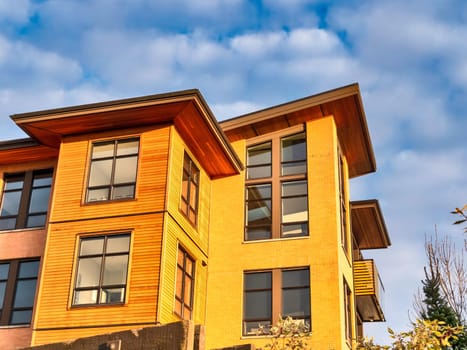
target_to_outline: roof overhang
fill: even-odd
[[[371,199],[372,200],[353,201],[350,203],[351,213],[352,231],[359,249],[377,249],[389,247],[391,244],[388,232],[385,224],[383,215],[377,200]]]
[[[343,152],[346,157],[349,168],[349,174],[351,178],[376,171],[376,163],[364,112],[363,105],[358,84],[353,84],[339,88],[248,114],[224,121],[219,124],[231,141],[255,137],[287,127],[328,116],[333,116],[336,124],[339,141]]]
[[[58,157],[58,149],[42,145],[30,138],[20,139],[0,142],[0,165],[2,166],[14,164],[23,163],[56,158]]]
[[[11,117],[24,131],[39,143],[54,148],[58,148],[63,138],[68,136],[92,133],[111,130],[118,130],[136,127],[166,124],[173,124],[203,167],[212,178],[220,177],[239,173],[243,166],[220,127],[202,96],[197,89],[183,91],[83,105],[12,115]]]

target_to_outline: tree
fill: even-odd
[[[373,339],[363,339],[356,348],[359,350],[438,350],[449,349],[453,340],[457,340],[459,335],[463,334],[464,330],[462,326],[453,327],[448,325],[441,321],[417,320],[412,329],[405,332],[395,333],[392,329],[388,328],[389,335],[393,340],[392,345],[381,345],[375,344]]]
[[[458,215],[462,218],[453,223],[454,225],[461,224],[465,222],[467,222],[467,204],[462,208],[455,208],[455,210],[451,212],[453,214]],[[464,228],[464,232],[467,233],[467,226],[465,227]]]
[[[271,327],[269,330],[260,325],[259,334],[267,334],[271,336],[271,342],[264,347],[271,350],[304,350],[308,348],[307,339],[311,334],[309,325],[303,320],[295,320],[289,316],[285,318],[279,317],[279,320],[276,325]]]

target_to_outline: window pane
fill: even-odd
[[[26,262],[21,262],[20,264],[18,276],[20,278],[28,278],[37,277],[38,275],[39,265],[39,261],[30,261]]]
[[[112,199],[117,199],[134,198],[134,191],[135,187],[134,185],[130,185],[128,186],[119,186],[114,188],[113,191],[112,195]]]
[[[307,235],[308,233],[308,224],[306,221],[305,223],[289,224],[283,224],[282,227],[282,231],[281,235],[283,236],[300,235]]]
[[[295,318],[299,318],[310,315],[310,305],[309,301],[310,299],[309,288],[302,288],[300,289],[291,289],[283,290],[282,301],[282,316],[290,316]]]
[[[259,166],[255,167],[251,167],[247,168],[247,179],[264,178],[271,177],[271,166]]]
[[[258,240],[267,239],[271,238],[271,228],[272,227],[269,226],[265,227],[247,227],[246,232],[246,240]]]
[[[2,309],[4,300],[5,293],[6,287],[6,282],[0,282],[0,310]]]
[[[124,302],[124,298],[125,288],[104,288],[101,290],[100,303],[115,303]]]
[[[9,263],[2,263],[4,264],[0,264],[0,280],[6,280],[8,277],[9,267]]]
[[[130,236],[128,235],[119,235],[117,236],[109,236],[107,240],[107,244],[106,253],[108,254],[110,253],[127,252],[129,251]]]
[[[41,227],[45,226],[46,219],[47,215],[45,214],[40,214],[38,215],[29,215],[27,219],[26,227],[30,228],[33,227]]]
[[[270,289],[272,286],[272,273],[270,272],[260,272],[256,273],[248,273],[244,275],[245,281],[244,280],[245,286],[245,290],[260,289]]]
[[[249,147],[247,153],[247,165],[250,166],[269,164],[271,163],[271,142],[267,142],[259,145]]]
[[[101,267],[101,257],[97,258],[81,258],[79,262],[77,277],[76,286],[77,288],[84,287],[90,287],[99,285],[99,279]]]
[[[295,196],[306,195],[307,193],[307,182],[305,181],[295,181],[293,182],[286,182],[282,184],[282,196],[286,197],[291,196]]]
[[[10,218],[4,219],[0,218],[0,230],[5,230],[14,229],[16,226],[16,218]]]
[[[33,306],[36,287],[36,279],[31,280],[21,280],[17,281],[15,294],[13,306],[14,308],[31,307]]]
[[[17,310],[19,311],[14,311],[12,312],[10,324],[14,325],[17,324],[27,324],[31,322],[32,314],[32,310]]]
[[[97,297],[98,291],[96,290],[85,290],[83,291],[75,291],[74,300],[73,304],[75,305],[90,304],[96,304],[97,302]]]
[[[263,185],[258,185],[248,186],[246,196],[247,194],[247,200],[256,200],[266,198],[271,198],[271,185],[269,184],[265,184]]]
[[[41,188],[33,189],[31,195],[29,210],[29,213],[47,212],[48,208],[50,193],[50,187],[44,187],[46,188]]]
[[[82,239],[81,242],[80,252],[80,256],[102,254],[103,250],[104,238],[102,237],[99,237],[95,238],[90,238]]]
[[[295,198],[284,198],[282,201],[282,223],[288,223],[302,221],[308,221],[307,201],[307,197],[297,197]]]
[[[272,304],[271,291],[256,291],[252,292],[245,292],[245,310],[244,319],[266,319],[271,318],[272,312]]]
[[[23,180],[9,180],[7,179],[5,183],[5,190],[12,190],[16,189],[21,190],[23,187]]]
[[[306,163],[304,160],[303,162],[285,163],[282,166],[282,175],[284,176],[298,174],[302,174],[306,173]]]
[[[102,158],[113,157],[114,149],[114,141],[110,142],[94,144],[92,154],[93,152],[92,158],[95,159]]]
[[[258,335],[260,325],[264,327],[264,332],[268,332],[271,326],[271,322],[269,321],[254,321],[250,322],[244,322],[244,334],[247,335]]]
[[[107,186],[106,188],[98,189],[93,189],[88,191],[88,202],[101,201],[108,200],[109,196],[109,189]]]
[[[103,280],[103,285],[120,285],[126,283],[127,271],[128,256],[126,255],[112,256],[107,256],[105,259],[104,273]]]
[[[91,187],[109,185],[111,181],[112,163],[112,159],[103,160],[93,161],[91,164],[91,169],[90,173],[89,186]]]
[[[303,269],[299,270],[286,270],[282,272],[282,287],[285,288],[289,287],[308,286],[309,284],[309,270],[307,269]]]
[[[51,186],[52,182],[52,178],[51,175],[36,175],[34,178],[33,183],[33,187],[38,187]]]
[[[127,155],[134,154],[138,154],[139,142],[139,140],[129,139],[131,140],[124,140],[118,141],[117,148],[117,156]]]
[[[306,158],[306,146],[305,133],[302,133],[288,137],[282,139],[282,162],[287,162],[305,160]]]
[[[3,196],[2,205],[2,209],[0,215],[3,216],[17,215],[18,213],[19,206],[21,197],[21,191],[16,191],[12,192],[5,192]]]
[[[187,256],[186,262],[185,271],[189,276],[192,276],[193,272],[193,261]]]
[[[184,274],[182,269],[178,268],[177,271],[176,291],[176,295],[179,299],[183,299],[183,282]]]
[[[271,200],[265,200],[263,201],[249,201],[247,204],[247,208],[248,212],[247,214],[248,226],[255,225],[267,225],[271,223]]]
[[[136,177],[137,165],[137,157],[127,157],[121,158],[116,159],[114,179],[114,184],[131,183],[135,182]]]
[[[191,306],[191,294],[192,282],[190,278],[189,277],[185,277],[185,290],[184,301],[185,305],[187,305]]]

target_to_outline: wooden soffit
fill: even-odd
[[[359,249],[375,249],[386,248],[391,245],[390,239],[378,201],[374,199],[369,200],[355,201],[350,202],[351,214],[352,232],[355,237],[357,245]]]
[[[258,111],[221,122],[220,125],[231,142],[243,139],[251,138],[298,124],[328,116],[333,116],[336,124],[338,136],[342,150],[347,160],[349,168],[349,174],[351,178],[376,171],[376,164],[358,84],[350,85]]]
[[[32,139],[26,138],[28,139],[22,139],[0,142],[0,164],[1,166],[13,164],[23,163],[56,158],[58,157],[58,149],[42,145]]]
[[[206,171],[213,178],[229,175],[238,174],[243,166],[231,146],[199,91],[195,89],[171,93],[154,95],[48,110],[14,115],[10,117],[29,135],[41,144],[54,148],[58,148],[63,137],[105,131],[126,129],[136,127],[165,124],[174,124],[190,149]]]

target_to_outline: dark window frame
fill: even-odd
[[[284,232],[283,214],[282,209],[283,203],[282,184],[305,181],[307,189],[308,187],[307,162],[307,149],[306,151],[307,137],[306,130],[303,124],[299,126],[257,138],[248,143],[246,149],[246,156],[247,162],[245,174],[245,211],[244,240],[249,241],[309,236],[308,190],[304,196],[306,198],[307,212],[306,220],[294,222],[293,223],[301,226],[302,232],[294,234],[288,234]],[[271,198],[265,198],[265,200],[270,201],[270,210],[271,224],[264,223],[256,225],[249,222],[248,211],[249,198],[248,197],[248,190],[255,186],[271,186]],[[304,158],[283,161],[283,141],[299,137],[304,141],[305,149],[305,154]],[[258,162],[253,164],[249,164],[249,150],[267,150],[266,145],[270,145],[270,162]],[[301,164],[304,171],[290,174],[283,175],[284,166]],[[270,176],[254,176],[251,171],[260,168],[266,169],[270,167]],[[256,237],[252,234],[254,230],[261,227],[267,230]],[[261,198],[254,199],[259,203]]]
[[[140,153],[140,137],[131,137],[97,141],[92,142],[90,157],[89,162],[88,177],[86,189],[86,196],[85,200],[86,204],[107,202],[123,200],[133,200],[136,195],[136,187]],[[127,158],[136,158],[136,167],[134,171],[135,172],[133,181],[118,183],[115,182],[116,168],[117,161],[120,159],[125,159]],[[93,164],[108,160],[112,161],[110,172],[110,180],[108,184],[98,185],[93,186],[90,184],[92,180],[91,178],[92,174]],[[132,153],[120,155],[117,154],[118,150],[118,145],[121,143],[125,143],[136,142],[137,140],[138,144],[136,153]],[[111,156],[101,157],[96,157],[94,154],[94,150],[96,146],[112,145],[113,143],[113,153]],[[114,198],[116,189],[133,186],[133,191],[132,196],[118,198]],[[107,199],[96,199],[94,200],[90,199],[90,191],[107,190]]]
[[[76,260],[76,274],[73,289],[72,307],[94,306],[115,305],[124,305],[126,299],[128,287],[128,276],[130,259],[131,239],[131,232],[121,232],[119,233],[105,234],[103,235],[83,236],[79,238],[78,249]],[[101,261],[99,273],[99,281],[97,285],[82,287],[77,287],[79,275],[80,261],[93,258],[101,258]],[[121,256],[126,256],[126,272],[125,283],[121,284],[105,284],[104,279],[106,268],[106,258],[111,257],[118,257]],[[102,252],[93,254],[82,254],[81,249],[83,241],[100,239],[104,239]],[[114,238],[119,237],[128,237],[129,242],[127,251],[120,251],[109,253],[107,251],[109,238]],[[101,302],[101,297],[104,290],[108,290],[110,289],[123,289],[122,301]],[[91,303],[82,303],[76,302],[77,293],[84,291],[96,291],[96,301]]]
[[[200,170],[189,155],[185,151],[183,161],[182,187],[181,191],[180,210],[190,223],[194,226],[196,226],[198,219],[199,196],[200,188]],[[187,183],[185,192],[184,182]]]
[[[32,321],[32,316],[35,304],[37,288],[37,283],[39,276],[40,262],[40,258],[29,258],[27,259],[20,259],[0,261],[0,265],[8,264],[8,271],[7,278],[0,279],[0,283],[4,283],[5,287],[5,291],[3,297],[3,305],[0,304],[0,326],[30,325]],[[14,307],[15,299],[18,288],[18,282],[22,281],[35,281],[34,293],[31,301],[31,306],[26,306]],[[20,268],[22,263],[29,263],[32,262],[37,262],[38,266],[36,275],[23,277],[20,276]],[[31,317],[28,322],[13,322],[14,312],[26,312],[31,312]]]
[[[0,207],[2,209],[6,199],[5,194],[17,192],[20,193],[17,214],[15,215],[0,215],[0,222],[4,220],[15,220],[14,227],[8,227],[0,228],[0,230],[13,230],[29,228],[41,228],[46,226],[52,188],[53,182],[53,168],[49,168],[45,169],[38,169],[15,173],[6,173],[4,176],[4,183]],[[49,188],[47,207],[46,211],[31,212],[30,209],[31,201],[34,190],[46,189]],[[39,216],[44,216],[43,224],[39,225],[29,225],[28,220],[33,217],[37,217]],[[50,183],[43,185],[34,185],[35,180],[45,179],[50,178]],[[17,181],[22,181],[22,186],[11,189],[7,189],[8,183],[19,182]]]
[[[344,307],[345,334],[346,340],[348,344],[351,344],[352,338],[352,330],[353,326],[352,321],[352,292],[346,280],[344,278],[343,285]]]
[[[196,274],[195,264],[195,260],[183,247],[179,246],[177,254],[177,265],[176,263],[177,276],[182,275],[181,281],[182,285],[180,287],[181,295],[178,295],[179,281],[177,277],[176,283],[175,301],[174,308],[174,313],[182,319],[191,320],[193,315],[194,305],[195,272]],[[188,271],[187,264],[189,261],[191,265],[191,271]],[[190,282],[189,292],[186,285],[188,279]],[[179,261],[181,257],[182,261]]]
[[[348,220],[347,201],[348,203],[346,191],[345,173],[343,156],[338,149],[338,166],[339,188],[339,200],[340,212],[341,234],[341,244],[348,258],[350,254],[351,243],[348,230],[349,225]]]
[[[243,336],[251,336],[260,335],[256,331],[248,329],[248,323],[253,323],[259,327],[260,323],[263,327],[263,331],[267,332],[270,326],[277,324],[280,316],[285,317],[290,316],[294,319],[302,319],[309,324],[311,330],[311,305],[310,282],[310,267],[295,267],[293,268],[269,269],[263,270],[245,271],[243,275],[244,280],[243,287],[243,303],[242,326],[242,332]],[[283,312],[284,300],[284,291],[297,290],[300,289],[304,289],[308,291],[308,310],[305,310],[303,317],[295,317],[291,315],[288,315]],[[256,293],[259,292],[270,292],[271,296],[270,313],[270,318],[260,317],[246,317],[246,308],[248,296],[248,293]],[[298,271],[306,271],[308,279],[308,284],[295,285],[291,286],[284,286],[283,279],[283,274],[289,272],[295,272]],[[265,274],[269,273],[271,281],[270,287],[265,286],[261,288],[246,288],[246,275]]]

